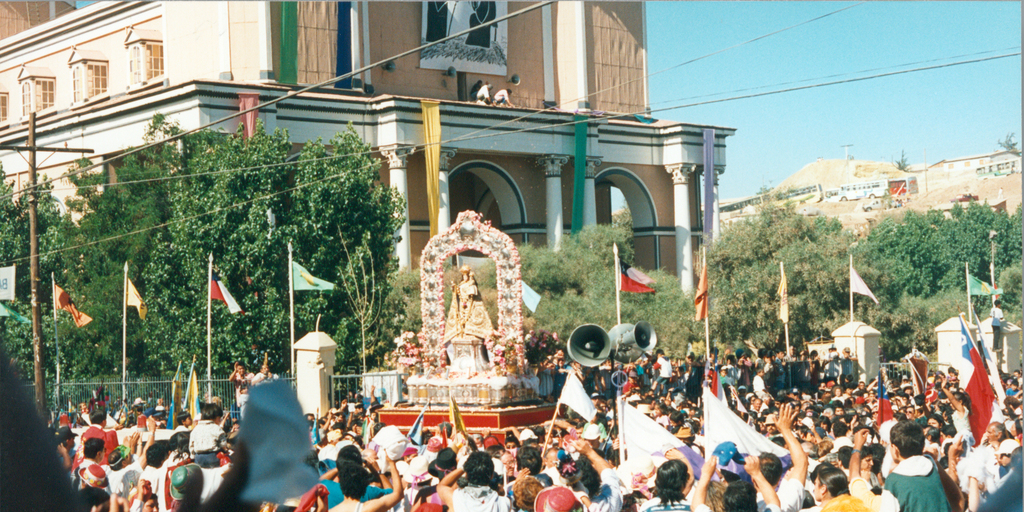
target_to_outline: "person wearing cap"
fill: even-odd
[[[76,454],[75,451],[75,435],[70,428],[66,426],[62,426],[55,431],[55,439],[57,443],[57,449],[58,453],[61,457],[62,465],[65,471],[69,471],[72,469]]]
[[[757,494],[762,493],[766,505],[764,510],[768,512],[781,512],[779,499],[774,489],[761,472],[760,459],[756,456],[751,455],[744,458],[744,468],[751,478],[753,485],[743,480],[734,481],[727,485],[722,501],[729,512],[758,512]],[[711,508],[707,504],[708,487],[719,463],[717,456],[708,457],[702,469],[701,476],[694,491],[692,506],[693,512],[711,512]]]
[[[555,486],[543,490],[538,493],[535,500],[533,508],[533,512],[583,512],[587,510],[584,506],[572,491],[565,487]]]
[[[444,505],[453,512],[511,512],[511,503],[507,497],[500,495],[489,486],[494,478],[494,464],[487,452],[473,451],[465,461],[462,469],[456,469],[444,477],[437,487],[437,491]],[[465,487],[457,485],[458,480],[464,473],[469,484]]]
[[[106,454],[118,445],[118,436],[114,429],[106,429],[107,417],[106,412],[100,409],[95,409],[89,415],[89,419],[91,426],[80,436],[83,444],[85,440],[95,438],[103,441],[104,449],[102,454],[98,460],[100,464],[107,464]],[[115,428],[119,429],[120,425]]]
[[[88,484],[84,480],[85,470],[94,465],[102,466],[106,464],[100,462],[100,458],[105,458],[104,447],[104,440],[97,438],[92,438],[83,440],[80,452],[81,458],[77,462],[77,466],[75,469],[75,479],[78,483],[77,488],[83,488]],[[105,469],[103,478],[105,479]]]

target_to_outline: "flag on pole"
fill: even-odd
[[[525,282],[522,282],[522,298],[523,302],[531,312],[535,312],[541,298],[541,295],[528,286]]]
[[[617,260],[620,272],[619,281],[619,290],[627,292],[640,293],[652,293],[656,291],[645,284],[652,284],[653,280],[637,270],[633,268],[621,260]],[[642,276],[643,281],[634,278],[633,276]]]
[[[424,406],[411,428],[407,437],[415,446],[422,446],[422,426],[425,413],[429,405],[429,401]]]
[[[783,269],[780,266],[781,275],[781,279],[778,291],[780,298],[780,303],[779,318],[785,323],[789,323],[788,286],[786,276]]]
[[[81,328],[91,322],[92,318],[85,314],[79,311],[70,297],[62,288],[54,284],[54,288],[53,293],[55,308],[66,311],[71,315],[77,327]]]
[[[990,404],[995,400],[995,395],[990,384],[979,352],[976,346],[962,314],[960,314],[961,327],[960,354],[954,358],[952,364],[958,371],[961,385],[973,404],[968,417],[974,441],[973,446],[979,445],[991,419],[992,415]]]
[[[971,275],[968,275],[968,291],[969,295],[1002,295],[1003,291],[1002,289],[993,289],[992,286]]]
[[[335,288],[334,284],[319,278],[315,277],[306,269],[294,261],[292,263],[293,269],[292,273],[293,277],[293,289],[296,291],[306,291],[310,290],[323,291],[331,291]]]
[[[178,426],[175,417],[181,406],[182,394],[181,369],[181,362],[179,361],[176,372],[172,380],[172,388],[168,416],[168,422],[172,430]]]
[[[452,397],[449,397],[449,406],[450,422],[453,426],[454,432],[461,432],[464,436],[468,436],[462,416],[456,403]]]
[[[130,279],[127,280],[126,297],[126,302],[127,306],[134,307],[137,309],[140,319],[144,320],[148,311],[148,308],[146,304]]]
[[[878,376],[878,389],[877,393],[878,403],[878,408],[875,419],[876,425],[880,425],[888,421],[893,419],[893,413],[891,404],[884,381],[882,372],[880,369]]]
[[[231,314],[243,312],[230,293],[227,288],[221,280],[215,271],[212,275],[212,282],[210,288],[210,298],[224,302],[227,306]]]
[[[719,400],[726,401],[723,388],[720,381],[718,372],[712,362],[710,355],[706,358],[705,371],[705,386],[711,389]]]
[[[197,420],[200,416],[200,395],[198,381],[195,371],[195,363],[193,362],[190,372],[189,380],[185,398],[185,405],[182,410],[188,410],[191,416]]]
[[[695,321],[700,321],[706,319],[708,316],[708,285],[707,268],[705,263],[702,267],[701,274],[694,302],[696,307],[696,314]]]
[[[13,265],[9,267],[0,267],[0,301],[11,301],[15,299],[16,267]]]
[[[564,385],[559,399],[559,403],[566,405],[583,418],[588,421],[592,421],[597,412],[590,397],[574,372],[570,372]]]
[[[971,308],[976,323],[975,328],[977,329],[979,337],[977,345],[988,371],[988,379],[994,390],[996,398],[993,404],[992,418],[991,421],[1005,421],[1001,406],[1005,401],[1006,396],[1003,387],[995,355],[986,345],[983,333],[980,324],[980,318],[977,314],[972,305]]]
[[[926,382],[928,374],[928,366],[929,362],[926,356],[920,352],[916,348],[904,359],[911,364],[912,374],[912,384],[915,395],[927,393]]]
[[[852,292],[870,297],[876,304],[880,303],[856,271],[851,264],[850,269],[850,284]]]
[[[31,323],[31,320],[19,314],[9,307],[1,303],[0,304],[0,317],[9,317],[20,323],[29,324]]]
[[[716,447],[723,442],[730,441],[736,445],[739,453],[744,455],[771,452],[781,459],[790,457],[788,450],[775,444],[752,427],[743,422],[734,412],[730,410],[726,403],[714,396],[708,388],[704,388],[702,397],[707,421],[705,431],[705,447]]]

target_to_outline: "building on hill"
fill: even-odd
[[[995,152],[952,159],[944,159],[928,167],[929,171],[938,170],[959,173],[976,172],[980,174],[984,174],[990,165],[1003,163],[1019,172],[1020,168],[1021,153],[1007,150],[1001,150]]]
[[[28,114],[37,113],[37,144],[92,148],[99,162],[140,141],[147,122],[159,112],[188,130],[250,106],[381,60],[384,64],[327,87],[258,110],[265,129],[286,128],[295,147],[318,136],[327,139],[351,123],[382,163],[380,177],[406,196],[407,220],[396,237],[396,253],[403,268],[415,266],[429,235],[426,168],[421,100],[439,101],[442,145],[439,169],[439,225],[446,228],[461,210],[475,209],[519,243],[555,245],[570,226],[575,169],[585,173],[584,224],[611,223],[611,188],[622,192],[633,218],[637,266],[676,272],[684,289],[694,286],[693,262],[700,243],[700,182],[704,174],[702,129],[715,128],[715,182],[726,166],[726,140],[735,130],[648,118],[646,27],[642,2],[569,2],[553,4],[399,60],[388,57],[530,5],[489,2],[339,2],[97,2],[0,39],[0,144],[25,144]],[[477,81],[512,91],[512,109],[479,104],[469,95]],[[0,152],[7,178],[22,188],[27,178],[24,160],[13,152]],[[575,162],[574,116],[586,113],[586,162]],[[48,159],[39,174],[59,175],[77,155],[57,153]],[[238,117],[214,127],[234,134],[240,122]]]

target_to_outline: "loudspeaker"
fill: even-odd
[[[652,353],[657,343],[657,337],[652,325],[645,321],[642,321],[637,323],[633,332],[633,338],[638,348],[648,353]]]
[[[576,328],[571,335],[568,342],[568,353],[571,359],[586,367],[594,367],[599,365],[608,358],[613,346],[608,335],[602,327],[592,324],[585,324]]]

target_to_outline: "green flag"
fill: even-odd
[[[0,302],[0,317],[10,317],[17,321],[21,323],[30,324],[31,320],[18,314],[12,309],[5,305]]]
[[[315,277],[308,272],[304,267],[293,261],[292,263],[293,285],[293,289],[297,291],[306,291],[310,290],[325,291],[331,291],[335,288],[334,284]]]
[[[972,276],[968,275],[968,291],[969,295],[1000,295],[1003,293],[1002,289],[998,289],[993,290],[992,286]]]

